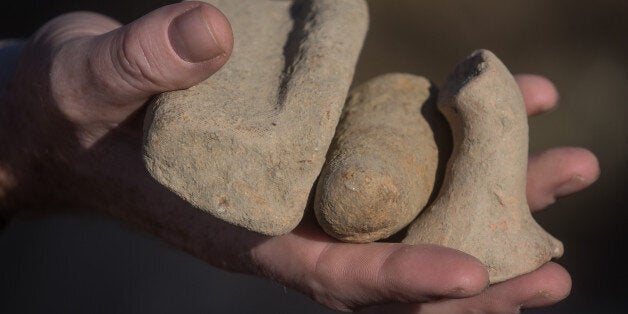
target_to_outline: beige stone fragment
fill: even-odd
[[[145,121],[144,144],[144,158],[147,169],[155,179],[194,206],[232,224],[269,235],[278,235],[291,231],[301,219],[312,187],[321,169],[347,94],[368,24],[367,8],[363,0],[314,0],[292,1],[252,0],[217,0],[208,1],[223,11],[231,23],[235,40],[234,50],[228,64],[211,78],[190,89],[162,94],[151,104]]]
[[[513,77],[499,59],[489,51],[481,50],[474,53],[458,66],[448,79],[441,93],[438,106],[452,127],[454,143],[453,153],[448,165],[443,186],[435,202],[426,209],[409,228],[405,243],[433,243],[460,250],[478,258],[488,268],[491,284],[533,271],[554,257],[560,257],[563,252],[562,244],[542,229],[532,217],[526,201],[526,177],[528,145],[528,129],[526,112],[522,97]]]
[[[438,148],[434,138],[433,126],[434,120],[440,117],[435,108],[435,90],[427,79],[409,74],[387,74],[371,80],[351,92],[345,107],[324,167],[318,182],[314,208],[319,223],[327,233],[343,241],[362,243],[375,241],[390,236],[409,224],[425,206],[433,190],[438,162]]]

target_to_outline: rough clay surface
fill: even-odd
[[[283,234],[293,229],[301,219],[314,182],[321,169],[344,103],[368,24],[367,8],[363,0],[314,0],[292,1],[250,0],[214,0],[209,2],[223,11],[231,23],[235,40],[234,50],[228,64],[211,78],[190,89],[162,94],[150,106],[145,122],[144,141],[145,165],[154,178],[194,206],[230,223],[258,232],[270,235]]]
[[[371,80],[352,91],[346,104],[324,167],[318,182],[314,206],[315,213],[319,223],[328,234],[347,242],[367,243],[388,237],[408,225],[425,206],[433,190],[438,160],[438,150],[427,114],[435,113],[435,92],[428,79],[408,74],[387,74]]]
[[[449,77],[441,93],[438,106],[452,126],[454,145],[453,152],[447,168],[444,184],[435,202],[426,209],[409,228],[405,243],[433,243],[457,249],[477,257],[488,269],[491,283],[503,281],[534,270],[554,257],[560,257],[563,252],[562,244],[542,229],[531,216],[526,199],[526,178],[528,138],[527,118],[522,97],[513,77],[499,59],[489,51],[481,50],[476,52],[459,65]]]

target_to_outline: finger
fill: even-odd
[[[104,17],[95,18],[93,14],[70,15],[71,24],[64,27],[73,35],[65,35],[65,44],[61,46],[53,63],[53,91],[67,103],[77,103],[76,108],[70,108],[66,113],[80,122],[90,119],[120,121],[139,108],[151,95],[161,92],[186,88],[194,85],[216,72],[227,60],[232,50],[233,40],[230,26],[224,15],[217,9],[205,3],[190,1],[163,7],[129,24],[98,36],[85,36],[75,30],[89,20],[93,28],[106,29],[113,27]]]
[[[528,276],[528,278],[521,278],[521,281],[528,285],[528,290],[531,297],[521,303],[521,309],[544,307],[555,304],[568,297],[571,291],[572,283],[569,273],[561,266],[555,263],[551,262],[545,265],[537,271]],[[534,288],[536,288],[536,294],[532,293]]]
[[[262,268],[272,270],[264,274],[286,285],[307,291],[317,301],[337,310],[354,310],[368,304],[395,302],[422,302],[440,297],[457,298],[466,297],[477,294],[485,288],[488,283],[487,271],[477,259],[458,251],[431,245],[411,245],[388,243],[352,244],[329,242],[330,238],[318,239],[310,235],[291,234],[282,237],[270,239],[255,249],[255,259],[262,264]]]
[[[553,83],[546,78],[541,76],[529,74],[520,74],[515,76],[515,79],[521,91],[528,115],[537,115],[551,110],[556,107],[558,100],[558,93]]]
[[[527,175],[527,184],[526,188],[528,201],[530,207],[532,211],[539,210],[555,202],[557,198],[569,195],[579,191],[587,187],[597,180],[600,171],[597,159],[592,153],[582,148],[564,147],[551,149],[532,156],[529,160]]]
[[[557,264],[550,262],[533,272],[489,287],[482,294],[464,299],[446,299],[435,302],[419,304],[393,304],[369,308],[367,313],[419,313],[423,314],[436,313],[461,313],[465,312],[492,313],[517,313],[522,309],[548,306],[556,303],[567,297],[571,289],[571,279],[566,270]]]
[[[427,313],[440,313],[441,309],[453,313],[460,312],[461,310],[476,309],[476,310],[494,313],[511,313],[516,312],[523,308],[546,306],[553,304],[567,297],[571,289],[571,279],[568,273],[562,267],[557,264],[550,262],[533,272],[489,287],[484,293],[466,300],[458,300],[442,301],[442,304],[436,303],[427,305],[422,309]]]

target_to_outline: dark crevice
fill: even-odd
[[[434,140],[437,146],[438,154],[438,162],[432,191],[424,209],[419,214],[425,212],[425,209],[432,204],[438,195],[443,184],[448,162],[452,153],[453,145],[453,139],[450,127],[447,121],[437,107],[438,93],[438,88],[430,81],[429,93],[429,97],[421,107],[421,114],[430,127],[433,133]],[[400,242],[406,237],[408,225],[395,234],[385,239],[378,242]]]
[[[307,26],[313,18],[313,10],[314,4],[312,0],[300,0],[293,3],[290,9],[290,14],[293,21],[293,27],[289,34],[285,45],[283,49],[284,62],[284,66],[278,92],[278,101],[276,109],[280,110],[284,108],[287,96],[288,85],[295,70],[298,65],[302,54],[303,44],[307,36]]]

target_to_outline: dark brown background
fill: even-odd
[[[628,3],[620,0],[584,1],[499,0],[453,1],[370,1],[371,27],[356,74],[356,83],[386,72],[399,71],[424,75],[439,84],[453,65],[474,49],[487,48],[493,51],[516,73],[526,72],[543,74],[553,80],[561,93],[560,107],[554,112],[531,120],[531,152],[559,145],[587,147],[599,157],[602,173],[600,180],[587,191],[560,201],[536,217],[545,228],[565,243],[566,254],[559,262],[572,273],[574,284],[571,297],[558,305],[535,313],[617,313],[628,306],[626,282],[628,278],[623,251],[628,249],[625,229],[628,219],[626,198],[628,147],[628,105]],[[297,313],[325,313],[329,312],[297,293],[265,281],[215,270],[195,259],[171,249],[157,240],[101,218],[59,216],[35,221],[12,221],[0,236],[0,313],[7,313]],[[60,13],[79,9],[101,12],[127,22],[169,1],[42,1],[26,0],[0,4],[0,38],[28,36],[42,23]]]

